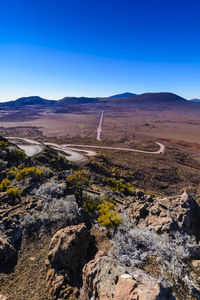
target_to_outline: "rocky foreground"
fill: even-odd
[[[104,178],[95,170],[84,169],[70,164],[54,151],[48,148],[41,154],[33,159],[28,158],[13,145],[4,140],[0,151],[1,155],[0,212],[0,299],[36,299],[127,300],[138,299],[142,300],[161,299],[199,299],[200,295],[200,208],[197,203],[186,191],[179,195],[163,198],[151,196],[120,181]]]

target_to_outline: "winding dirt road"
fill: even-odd
[[[37,141],[29,139],[24,138],[12,137],[6,137],[8,140],[15,144],[21,149],[23,150],[28,157],[31,157],[39,153],[44,149],[45,145],[48,145],[59,152],[59,151],[66,154],[66,157],[68,161],[77,162],[79,163],[88,161],[85,155],[81,153],[77,153],[80,151],[83,152],[87,155],[89,156],[93,156],[97,155],[97,153],[93,151],[76,149],[74,152],[71,148],[67,148],[62,145],[51,143],[45,142],[47,143],[41,143]],[[27,144],[22,144],[22,142],[24,142]]]
[[[81,163],[82,162],[86,162],[87,160],[86,156],[81,153],[78,153],[76,149],[76,151],[74,151],[70,148],[67,147],[67,148],[62,145],[57,145],[59,144],[45,142],[44,145],[47,145],[58,151],[58,152],[61,151],[61,152],[66,154],[66,158],[68,161]]]
[[[39,153],[43,150],[43,147],[40,145],[16,145],[22,150],[23,150],[28,157],[31,157]]]
[[[165,145],[162,144],[158,142],[155,143],[159,146],[159,149],[156,151],[148,151],[135,149],[125,148],[115,147],[99,146],[88,145],[72,144],[65,144],[62,146],[69,147],[93,148],[99,149],[116,150],[123,151],[136,152],[150,154],[163,154],[165,150]]]
[[[86,149],[82,149],[83,148],[101,149],[108,150],[112,150],[134,152],[149,154],[163,154],[165,151],[165,147],[166,146],[161,143],[157,142],[156,143],[159,147],[160,148],[156,151],[148,151],[135,149],[116,147],[112,147],[93,145],[70,144],[64,144],[62,145],[53,143],[49,143],[47,142],[41,143],[37,141],[31,139],[15,137],[5,137],[12,142],[13,142],[21,149],[25,152],[27,156],[31,157],[41,152],[46,144],[50,146],[54,149],[61,152],[62,154],[65,153],[66,155],[67,160],[74,162],[79,162],[77,163],[86,162],[87,160],[86,155],[89,156],[96,156],[97,154],[96,152]],[[102,129],[102,125],[104,116],[104,113],[102,109],[99,125],[97,131],[97,141],[101,141],[100,137]],[[22,144],[23,140],[26,144]],[[17,142],[18,140],[21,141],[21,142]],[[82,148],[80,149],[76,149],[78,148]]]
[[[6,137],[9,141],[15,144],[22,150],[23,150],[28,157],[31,157],[39,153],[43,150],[43,146],[40,142],[33,140],[24,138],[14,137]],[[27,144],[22,144],[22,142],[23,141]]]

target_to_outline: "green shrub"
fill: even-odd
[[[74,171],[74,173],[66,178],[67,185],[70,187],[75,187],[73,188],[78,189],[84,186],[88,186],[89,184],[89,171],[85,170],[77,170],[79,171]]]
[[[14,150],[12,154],[13,158],[17,159],[18,160],[23,160],[26,156],[25,152],[21,150],[17,149],[19,150]]]
[[[18,188],[8,188],[6,191],[9,196],[13,198],[19,198],[20,196],[20,192]]]
[[[112,190],[115,191],[117,191],[125,195],[126,196],[131,195],[135,195],[135,187],[133,187],[130,183],[126,183],[123,179],[116,180],[118,179],[112,178],[105,178],[104,180],[106,185]]]
[[[101,226],[105,226],[107,228],[112,228],[116,227],[120,225],[122,221],[120,217],[115,211],[115,206],[112,202],[104,201],[103,203],[98,206],[99,215],[98,219],[97,219]]]
[[[8,147],[8,143],[4,142],[5,141],[0,141],[0,148],[4,148]]]
[[[18,168],[14,167],[11,167],[9,171],[9,175],[10,174],[14,175],[16,180],[20,180],[27,177],[30,177],[34,179],[37,179],[43,176],[44,174],[44,172],[38,168],[36,167],[23,168],[23,166],[21,165],[19,165]]]
[[[0,184],[0,189],[1,191],[5,191],[7,188],[11,183],[12,182],[8,179],[6,178],[2,180]]]
[[[71,164],[65,159],[66,153],[63,157],[63,155],[59,155],[57,151],[47,146],[46,146],[44,150],[39,154],[33,157],[32,159],[35,163],[45,165],[47,168],[47,166],[56,171],[61,170],[61,171],[64,170],[69,169],[69,167]]]
[[[17,169],[23,169],[23,164],[19,164],[17,167]]]
[[[89,196],[87,196],[85,200],[83,202],[83,209],[84,207],[86,211],[90,213],[92,213],[96,211],[97,211],[99,203],[99,202],[97,198],[93,198]]]

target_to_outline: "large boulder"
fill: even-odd
[[[49,249],[48,257],[51,267],[57,270],[65,270],[68,274],[69,278],[74,277],[77,273],[85,264],[88,253],[88,248],[90,244],[90,234],[88,230],[84,224],[79,224],[81,225],[70,226],[60,230],[52,237]]]
[[[9,263],[14,256],[16,255],[16,251],[12,245],[8,243],[5,239],[0,238],[0,265],[4,265]]]
[[[83,285],[81,291],[81,300],[89,300],[93,299],[98,300],[131,300],[135,299],[142,300],[156,300],[163,299],[161,300],[173,299],[171,294],[170,290],[164,289],[158,284],[157,280],[151,277],[146,274],[141,270],[134,268],[128,274],[128,270],[123,266],[118,264],[118,262],[108,257],[102,257],[95,260],[90,261],[83,269]]]
[[[137,273],[135,278],[128,274],[125,274],[120,276],[119,280],[115,287],[115,291],[114,298],[116,300],[129,300],[136,299],[140,300],[167,299],[166,296],[168,295],[163,295],[160,286],[156,283],[154,279],[150,277],[151,279],[144,283],[140,283],[137,278]],[[149,276],[145,275],[145,279]]]
[[[115,261],[108,257],[100,257],[99,259],[90,261],[83,269],[83,285],[81,291],[81,299],[86,300],[95,299],[100,299],[105,300],[113,298],[115,286],[120,276],[125,273],[125,268],[117,264]]]
[[[49,250],[48,259],[46,263],[49,269],[47,273],[47,285],[51,293],[64,299],[68,299],[69,296],[74,299],[77,299],[79,292],[76,286],[79,286],[81,277],[82,268],[88,260],[88,255],[90,246],[91,238],[90,233],[84,224],[74,226],[70,226],[60,230],[52,237]]]
[[[155,231],[159,233],[179,231],[195,236],[198,241],[200,237],[200,208],[195,200],[185,191],[182,195],[174,196],[163,198],[155,198],[152,202],[152,199],[138,199],[136,202],[134,199],[130,200],[126,205],[128,214],[132,219],[135,224],[139,227],[146,227],[148,226],[155,229]]]

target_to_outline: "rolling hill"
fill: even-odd
[[[200,99],[191,99],[190,101],[194,103],[200,103]]]
[[[74,111],[89,109],[93,108],[94,109],[101,107],[103,109],[109,108],[115,110],[115,108],[120,107],[125,108],[134,106],[136,108],[142,106],[144,109],[149,106],[154,107],[161,106],[166,108],[174,106],[175,109],[176,105],[188,107],[196,106],[196,103],[200,101],[200,100],[196,99],[189,101],[175,94],[167,92],[161,92],[157,93],[146,93],[138,95],[130,93],[125,93],[117,95],[112,96],[107,98],[81,97],[65,97],[59,100],[49,100],[36,96],[25,97],[12,101],[4,102],[0,103],[0,108],[9,110],[34,107],[34,109],[41,108],[51,108],[62,113],[62,109],[68,110],[69,109]]]
[[[38,96],[30,96],[28,97],[23,97],[13,101],[4,102],[0,103],[0,106],[20,107],[32,105],[47,106],[52,105],[56,103],[56,100],[49,100],[42,98]]]
[[[125,92],[125,93],[115,95],[108,97],[111,98],[129,98],[137,95],[138,94],[134,94],[129,92]]]

